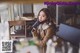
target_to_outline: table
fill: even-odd
[[[14,45],[16,49],[15,53],[24,53],[22,52],[26,53],[30,51],[32,53],[39,53],[38,47],[35,45],[31,45],[30,46],[29,41],[32,41],[32,38],[29,38],[25,39],[15,40],[18,42],[15,44]]]

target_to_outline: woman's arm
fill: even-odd
[[[39,43],[39,39],[38,38],[39,34],[37,29],[33,28],[31,32],[33,36],[33,39],[36,45],[40,44]]]
[[[54,31],[55,27],[54,29],[51,25],[50,27],[46,29],[46,34],[42,41],[40,41],[40,45],[44,46],[50,37],[54,37],[52,36],[55,35],[55,29]]]
[[[38,39],[38,35],[39,35],[37,31],[37,29],[33,28],[31,32],[33,36],[33,38],[34,38]]]

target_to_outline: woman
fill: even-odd
[[[49,11],[47,8],[44,8],[40,10],[38,14],[38,21],[41,23],[35,28],[33,28],[32,32],[33,38],[35,39],[35,43],[42,51],[43,49],[43,53],[45,53],[46,49],[46,42],[53,37],[54,34],[55,36],[55,25]],[[41,51],[40,53],[42,53]]]

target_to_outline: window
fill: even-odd
[[[6,4],[0,4],[0,14],[1,22],[3,23],[9,20],[9,16],[8,5]]]

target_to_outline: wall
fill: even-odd
[[[23,4],[23,9],[24,11],[22,12],[27,13],[32,13],[32,4]]]

